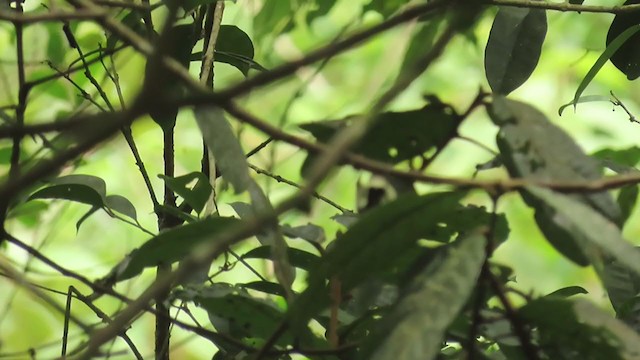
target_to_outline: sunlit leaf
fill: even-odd
[[[500,7],[494,20],[485,51],[485,71],[491,89],[498,94],[508,94],[523,84],[533,72],[538,62],[547,30],[546,11],[541,9],[531,9],[524,7]]]

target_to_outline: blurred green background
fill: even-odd
[[[256,116],[297,135],[309,137],[296,125],[314,120],[337,119],[364,111],[390,85],[400,71],[405,52],[418,25],[411,21],[330,60],[325,66],[316,65],[302,68],[293,76],[250,93],[238,102]],[[558,108],[572,99],[577,86],[604,49],[607,29],[614,15],[548,12],[549,29],[538,66],[530,79],[510,96],[535,105],[574,137],[588,153],[605,148],[619,149],[636,146],[640,127],[628,121],[628,115],[606,102],[581,104],[558,117]],[[105,275],[121,258],[149,238],[142,232],[99,211],[76,229],[76,223],[90,206],[60,201],[33,201],[18,207],[9,223],[9,231],[61,264],[94,280]],[[242,0],[227,2],[223,23],[236,25],[252,37],[256,51],[255,60],[267,68],[295,59],[341,35],[384,21],[384,15],[363,9],[368,0],[337,0],[328,13],[308,21],[305,15],[316,7],[315,1],[279,1],[292,4],[292,28],[261,13],[265,0]],[[542,295],[564,286],[580,285],[589,291],[588,297],[603,306],[610,306],[592,270],[576,267],[557,254],[540,235],[529,210],[516,193],[500,199],[500,211],[507,213],[511,229],[510,240],[498,249],[494,260],[514,268],[517,289]],[[487,11],[472,33],[455,38],[440,59],[390,106],[395,110],[415,109],[424,105],[423,94],[434,94],[462,113],[481,89],[488,90],[483,68],[484,48],[496,8]],[[14,358],[23,358],[27,349],[34,347],[40,359],[58,355],[64,317],[9,281],[0,277],[0,354],[15,354]],[[105,179],[108,193],[125,196],[136,206],[138,219],[145,228],[156,231],[156,221],[148,195],[127,144],[120,136],[84,155],[77,167],[64,169],[62,173],[91,174]],[[53,73],[46,59],[62,70],[78,56],[64,40],[61,23],[34,24],[25,29],[28,81]],[[56,119],[77,111],[95,111],[70,83],[62,79],[35,88],[28,99],[27,124]],[[476,165],[492,159],[491,153],[469,142],[456,139],[428,169],[431,174],[472,177]],[[201,140],[190,109],[180,112],[176,137],[177,175],[200,170]],[[299,170],[306,153],[290,145],[272,143],[249,162],[292,181],[301,182]],[[14,26],[6,22],[0,24],[0,105],[15,103],[17,93],[16,42]],[[637,115],[640,96],[637,84],[631,83],[609,63],[602,69],[583,95],[606,95],[613,92]],[[37,284],[64,292],[71,283],[87,295],[89,290],[40,263],[11,245],[1,250]],[[134,135],[157,192],[161,192],[162,182],[154,175],[162,172],[160,129],[147,117],[134,123]],[[342,167],[332,172],[317,191],[347,208],[355,210],[358,173],[349,167]],[[141,85],[145,59],[130,49],[114,56],[125,99],[130,102]],[[324,227],[329,240],[343,227],[329,218],[339,211],[315,200],[310,213],[290,212],[281,217],[284,224],[303,225],[310,222]],[[213,344],[175,328],[172,338],[174,359],[200,359],[211,354]],[[483,110],[478,110],[463,125],[460,133],[494,149],[496,129]],[[94,49],[107,40],[99,26],[85,21],[74,25],[74,33],[83,49]],[[153,318],[145,314],[128,333],[148,356],[153,349]],[[215,87],[220,90],[243,79],[242,74],[229,65],[215,64]],[[297,189],[254,173],[255,179],[264,185],[275,204]],[[156,275],[149,270],[140,277],[119,285],[116,289],[135,298]],[[234,121],[246,152],[267,139],[262,133]],[[252,280],[253,275],[238,265],[233,271],[217,277],[218,281]],[[244,199],[220,190],[218,200],[223,214],[234,215],[228,203]],[[634,215],[623,232],[628,240],[637,244],[640,225]],[[0,175],[7,172],[9,142],[0,142]],[[98,322],[94,314],[81,303],[74,303],[73,312],[82,318]],[[122,303],[104,297],[97,302],[109,314],[122,307]],[[81,71],[71,78],[91,94],[96,94]],[[490,199],[479,190],[467,200],[489,207]],[[478,177],[495,178],[507,176],[503,170],[482,171]],[[103,80],[103,86],[115,104],[117,97],[113,84]],[[235,248],[239,254],[257,243],[251,239]],[[26,10],[41,9],[43,2],[27,0]],[[193,313],[203,323],[207,323],[206,314],[194,308]],[[35,151],[41,144],[26,140],[27,151]],[[589,4],[616,5],[619,1],[585,1]],[[160,23],[164,13],[155,11],[154,20]],[[97,74],[104,74],[99,63],[91,68]],[[193,62],[191,71],[197,77],[199,63]],[[297,287],[304,285],[304,276],[299,273]],[[61,305],[66,301],[63,295],[54,295]],[[126,348],[119,339],[113,350]],[[253,260],[253,265],[267,270],[266,265]],[[78,343],[82,338],[74,335],[69,342]],[[435,187],[421,184],[420,189],[426,191]]]

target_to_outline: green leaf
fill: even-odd
[[[266,281],[256,281],[252,282],[243,284],[238,284],[241,288],[249,289],[261,292],[268,294],[275,295],[283,297],[287,297],[284,288],[280,284]]]
[[[573,103],[576,104],[584,91],[600,70],[605,64],[612,57],[616,51],[622,47],[625,42],[640,31],[640,24],[628,28],[621,33],[611,41],[606,43],[608,44],[605,50],[590,69],[579,85],[574,96]],[[632,75],[638,76],[634,74]]]
[[[545,204],[552,213],[555,223],[568,233],[586,256],[593,263],[597,270],[602,268],[604,259],[613,259],[640,276],[640,251],[635,248],[623,238],[620,229],[613,223],[591,207],[573,197],[551,191],[547,189],[532,187],[525,188],[530,196]]]
[[[445,145],[449,139],[455,136],[459,120],[457,115],[449,106],[439,103],[432,103],[421,109],[407,112],[389,112],[382,114],[358,143],[351,150],[355,152],[373,159],[395,164],[408,160],[430,151],[434,151]],[[349,117],[341,120],[325,121],[304,124],[299,127],[309,132],[320,142],[327,143],[339,131],[350,124],[351,118]],[[316,156],[310,155],[305,162],[302,170],[304,174]]]
[[[633,330],[585,300],[579,299],[572,301],[555,297],[544,297],[533,301],[522,307],[519,311],[519,316],[530,324],[537,328],[539,346],[547,353],[548,357],[553,359],[576,358],[575,355],[580,354],[580,359],[628,359],[637,358],[640,353],[639,349],[640,338]]]
[[[82,203],[94,206],[99,208],[105,206],[106,188],[106,184],[101,178],[89,175],[69,175],[51,180],[52,185],[39,190],[32,194],[28,200],[39,199],[63,199]]]
[[[485,70],[488,82],[493,92],[504,95],[508,94],[523,84],[533,72],[538,62],[547,29],[546,10],[511,7],[500,7],[493,23],[485,51]]]
[[[479,234],[473,234],[454,243],[439,264],[429,267],[415,278],[398,302],[382,321],[377,332],[371,335],[367,346],[361,353],[360,359],[384,360],[389,359],[404,360],[423,359],[427,360],[436,358],[439,353],[445,332],[466,303],[474,288],[485,258],[486,237]]]
[[[208,179],[202,172],[193,172],[174,178],[168,177],[162,174],[158,175],[167,185],[170,189],[185,200],[197,213],[201,212],[210,196],[212,189]],[[196,184],[191,189],[187,186],[195,180],[197,180]]]
[[[579,286],[570,286],[568,287],[563,288],[553,291],[552,293],[545,295],[548,297],[556,297],[565,298],[580,294],[588,294],[588,291],[583,288]]]
[[[558,110],[558,115],[561,116],[564,110],[568,107],[573,105],[574,107],[578,104],[580,103],[597,102],[611,102],[611,98],[607,96],[599,95],[586,95],[588,96],[583,96],[579,97],[576,101],[575,99],[568,103],[561,106]]]
[[[640,76],[640,51],[638,48],[640,44],[640,34],[637,33],[640,28],[640,15],[636,12],[628,12],[616,15],[609,29],[606,40],[607,48],[605,53],[609,52],[610,48],[616,42],[622,39],[621,44],[615,49],[613,49],[609,55],[611,62],[630,80],[634,80]],[[627,0],[624,5],[639,4],[640,0]]]
[[[254,36],[257,41],[268,35],[276,36],[283,32],[287,32],[293,28],[293,20],[295,12],[295,4],[289,1],[265,1],[260,10],[253,19]]]
[[[289,316],[295,326],[301,326],[318,311],[328,304],[327,291],[325,284],[326,280],[336,276],[341,280],[343,291],[347,292],[366,279],[375,277],[390,270],[406,252],[415,253],[417,240],[429,237],[440,224],[450,219],[459,207],[459,201],[465,196],[464,192],[430,194],[425,196],[405,195],[392,202],[375,208],[363,214],[359,221],[350,227],[348,231],[338,238],[319,264],[309,274],[308,287],[296,300],[292,305]]]
[[[595,180],[602,178],[599,162],[586,155],[569,135],[553,124],[540,111],[526,104],[496,96],[489,110],[492,121],[501,128],[496,139],[503,163],[512,177],[552,182],[557,181]],[[587,265],[589,262],[578,245],[572,240],[567,228],[558,222],[554,212],[548,205],[529,194],[527,190],[519,191],[528,205],[536,209],[536,222],[548,241],[561,253],[580,265]],[[576,194],[571,196],[596,210],[619,225],[621,218],[620,209],[607,192]]]
[[[227,63],[235,67],[239,70],[246,76],[250,68],[257,63],[253,62],[254,52],[254,48],[251,39],[246,33],[236,26],[232,25],[221,25],[216,46],[216,60]]]
[[[291,265],[305,270],[309,270],[319,262],[319,257],[306,251],[295,248],[286,248],[288,259]],[[272,253],[271,246],[268,245],[264,245],[253,249],[241,256],[244,259],[272,259]]]
[[[146,242],[140,247],[125,257],[111,272],[106,279],[116,282],[129,279],[141,273],[145,268],[157,266],[160,263],[170,264],[180,260],[193,251],[195,247],[207,241],[211,241],[218,234],[241,222],[237,219],[228,217],[211,217],[189,224],[170,229],[154,237]]]
[[[245,155],[240,143],[235,135],[231,126],[220,108],[212,106],[196,106],[194,112],[196,120],[205,141],[216,161],[216,164],[222,173],[222,177],[232,184],[236,193],[244,192],[249,187],[251,180]]]
[[[110,195],[106,197],[106,205],[109,209],[117,211],[122,214],[127,216],[137,222],[137,214],[136,210],[134,206],[129,199],[119,195]]]

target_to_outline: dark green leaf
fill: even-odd
[[[553,124],[538,110],[524,103],[496,97],[489,110],[492,121],[500,127],[497,142],[503,162],[512,177],[548,181],[598,180],[602,177],[598,161],[586,155],[569,135]],[[528,205],[536,209],[536,222],[548,241],[560,252],[578,264],[585,265],[589,263],[583,252],[575,242],[565,226],[559,223],[554,211],[544,202],[540,202],[525,189],[520,192]],[[621,219],[620,209],[607,192],[571,195],[576,199],[590,206],[615,223],[619,223]]]
[[[98,210],[101,208],[97,207],[94,206],[85,213],[76,223],[76,231],[79,231],[79,229],[84,222],[90,217]]]
[[[224,217],[210,217],[200,221],[167,230],[144,243],[141,247],[135,250],[116,266],[106,278],[115,281],[122,281],[133,277],[142,272],[144,268],[156,266],[160,263],[170,264],[180,260],[190,253],[195,247],[207,241],[212,241],[216,235],[239,223],[239,219]]]
[[[253,44],[249,36],[238,27],[231,25],[223,25],[221,26],[216,46],[216,60],[228,63],[236,68],[246,75],[253,64],[247,60],[253,61],[254,53],[254,49]]]
[[[391,311],[383,320],[376,333],[372,334],[367,345],[358,358],[378,360],[389,359],[404,360],[423,359],[427,360],[435,358],[439,352],[445,332],[467,301],[475,285],[485,258],[486,237],[479,234],[473,234],[455,243],[437,266],[430,266],[416,277]]]
[[[613,259],[640,276],[640,251],[635,248],[623,238],[620,230],[616,225],[589,206],[571,196],[556,193],[547,189],[528,187],[527,191],[532,197],[545,204],[553,214],[554,221],[564,229],[596,268],[596,270],[602,269],[604,258]]]
[[[573,296],[579,294],[587,294],[588,292],[583,288],[579,286],[570,286],[568,287],[562,288],[555,291],[545,296],[550,297],[558,297],[565,298]]]
[[[68,184],[52,185],[39,190],[32,194],[29,198],[29,200],[38,199],[63,199],[82,203],[98,207],[104,206],[104,197],[92,187],[84,184],[76,184],[70,183]]]
[[[160,174],[159,176],[173,192],[180,196],[198,213],[200,213],[204,207],[212,191],[212,189],[208,179],[202,172],[193,172],[188,174],[173,178]],[[195,180],[197,181],[191,189],[187,186]]]
[[[252,282],[243,284],[237,284],[242,288],[254,290],[273,295],[277,295],[283,297],[287,297],[284,288],[280,284],[266,281],[256,281]]]
[[[592,154],[592,156],[603,160],[612,161],[618,165],[623,165],[627,167],[618,169],[612,168],[611,169],[619,173],[622,173],[630,171],[640,162],[640,147],[636,146],[632,146],[624,149],[603,149]]]
[[[538,340],[541,348],[553,359],[575,358],[578,353],[580,359],[626,359],[637,358],[640,354],[639,347],[640,339],[636,333],[621,322],[584,300],[571,301],[555,297],[545,297],[531,302],[519,310],[519,315],[525,320],[537,328]]]
[[[303,269],[308,270],[318,263],[319,257],[306,251],[295,248],[287,248],[288,261],[294,266]],[[245,259],[272,259],[271,247],[268,245],[264,245],[253,249],[241,256]]]
[[[375,208],[362,215],[359,221],[350,227],[348,231],[338,238],[319,264],[309,273],[308,288],[296,300],[291,307],[290,318],[295,321],[295,326],[302,326],[313,315],[327,304],[327,291],[324,285],[327,279],[338,276],[341,281],[344,291],[348,291],[364,280],[375,277],[389,270],[407,252],[415,252],[417,239],[426,238],[435,231],[439,224],[450,219],[459,207],[459,202],[464,196],[465,192],[454,192],[452,193],[438,193],[425,196],[405,195],[392,202]]]
[[[612,46],[618,39],[623,38],[621,46],[613,51],[609,56],[611,61],[620,71],[626,75],[629,80],[633,80],[640,76],[640,34],[637,32],[640,28],[640,14],[637,12],[626,12],[628,13],[617,14],[614,19],[609,29],[606,40],[607,48],[606,52],[608,52]],[[640,0],[627,0],[624,5],[639,4]],[[631,33],[626,32],[631,31]]]
[[[533,72],[538,62],[547,29],[546,15],[545,10],[514,7],[500,7],[493,24],[485,51],[485,70],[490,87],[495,93],[507,95],[523,84]]]
[[[373,159],[396,164],[442,147],[455,135],[458,124],[458,116],[449,106],[435,103],[426,106],[419,110],[404,112],[390,112],[382,114],[360,141],[351,149],[355,152]],[[351,118],[346,118],[341,120],[325,121],[305,124],[300,127],[311,133],[318,141],[326,143],[340,130],[349,125]],[[303,166],[303,175],[314,158],[314,156],[309,156]]]

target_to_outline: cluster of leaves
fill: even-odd
[[[481,93],[471,107],[484,107],[498,130],[496,160],[515,181],[506,186],[469,181],[464,186],[421,194],[413,184],[455,137],[470,111],[461,114],[436,95],[425,96],[425,104],[416,110],[381,112],[350,151],[362,167],[382,169],[387,188],[368,188],[357,213],[343,210],[333,218],[343,226],[335,235],[314,224],[295,226],[281,222],[268,196],[253,178],[242,145],[223,110],[211,103],[194,107],[194,117],[222,178],[248,201],[229,204],[238,216],[211,213],[210,200],[217,195],[207,170],[176,176],[171,171],[159,176],[168,192],[182,203],[151,201],[158,219],[174,218],[174,226],[160,228],[157,235],[138,224],[138,210],[127,197],[107,194],[105,181],[93,175],[72,174],[48,179],[37,190],[29,182],[2,204],[10,219],[25,216],[19,211],[35,200],[57,199],[91,205],[89,211],[77,220],[77,229],[99,209],[148,233],[150,238],[113,266],[110,272],[92,282],[92,290],[109,293],[116,284],[140,277],[145,270],[161,265],[183,269],[205,258],[224,253],[236,256],[235,266],[256,258],[273,265],[274,276],[259,275],[260,281],[219,282],[207,272],[184,277],[173,283],[165,303],[199,307],[207,313],[210,324],[188,328],[216,344],[214,359],[291,358],[297,353],[312,359],[422,359],[445,358],[518,359],[628,359],[640,357],[638,290],[640,286],[640,251],[623,238],[622,231],[636,204],[639,189],[632,180],[621,184],[615,196],[603,183],[603,168],[632,175],[640,158],[640,149],[606,150],[588,156],[566,132],[533,106],[506,97],[529,79],[540,58],[547,29],[547,13],[543,8],[499,7],[485,49],[485,71],[492,94]],[[615,316],[579,296],[587,291],[576,285],[536,298],[514,290],[513,270],[492,260],[494,250],[510,239],[506,215],[497,212],[497,204],[504,189],[517,190],[526,204],[535,212],[535,221],[547,241],[561,254],[580,266],[593,266],[611,301]],[[268,72],[254,57],[254,41],[289,31],[300,21],[310,23],[331,11],[333,1],[310,1],[295,15],[290,11],[295,2],[266,1],[255,17],[256,30],[253,39],[236,25],[222,25],[219,29],[214,60],[233,66],[246,77]],[[196,51],[207,26],[197,19],[216,6],[216,1],[182,1],[181,10],[187,15],[163,34],[150,33],[143,11],[128,8],[116,15],[119,23],[142,38],[168,40],[160,50],[188,69],[190,63],[203,61],[206,50]],[[639,77],[640,16],[626,13],[615,17],[609,31],[605,51],[579,86],[571,105],[592,100],[580,95],[608,59],[631,80]],[[403,68],[412,68],[428,59],[449,30],[472,32],[457,23],[463,14],[446,17],[436,8],[416,20],[417,27],[404,58]],[[162,101],[181,101],[194,94],[176,75],[163,67],[162,58],[150,56],[146,65],[144,91],[157,86]],[[360,121],[360,115],[341,119],[317,121],[299,126],[318,144],[326,145]],[[8,168],[5,187],[15,186],[15,146],[21,139],[13,134],[0,149],[1,166]],[[144,109],[162,129],[166,145],[175,128],[178,109]],[[410,8],[405,1],[372,1],[363,8],[390,19]],[[260,244],[238,255],[232,250],[230,236],[247,230]],[[27,175],[50,164],[48,157],[16,157]],[[469,203],[469,193],[487,191],[494,202],[492,210]],[[324,155],[315,151],[308,154],[300,170],[303,178]],[[119,51],[124,41],[113,34],[106,38],[106,52]],[[76,131],[58,135],[74,146],[85,139]],[[306,273],[305,286],[293,286],[299,272]],[[14,244],[16,240],[4,226],[2,235]],[[221,271],[232,271],[228,261]],[[11,126],[13,117],[3,113]],[[53,160],[59,154],[51,146]]]

